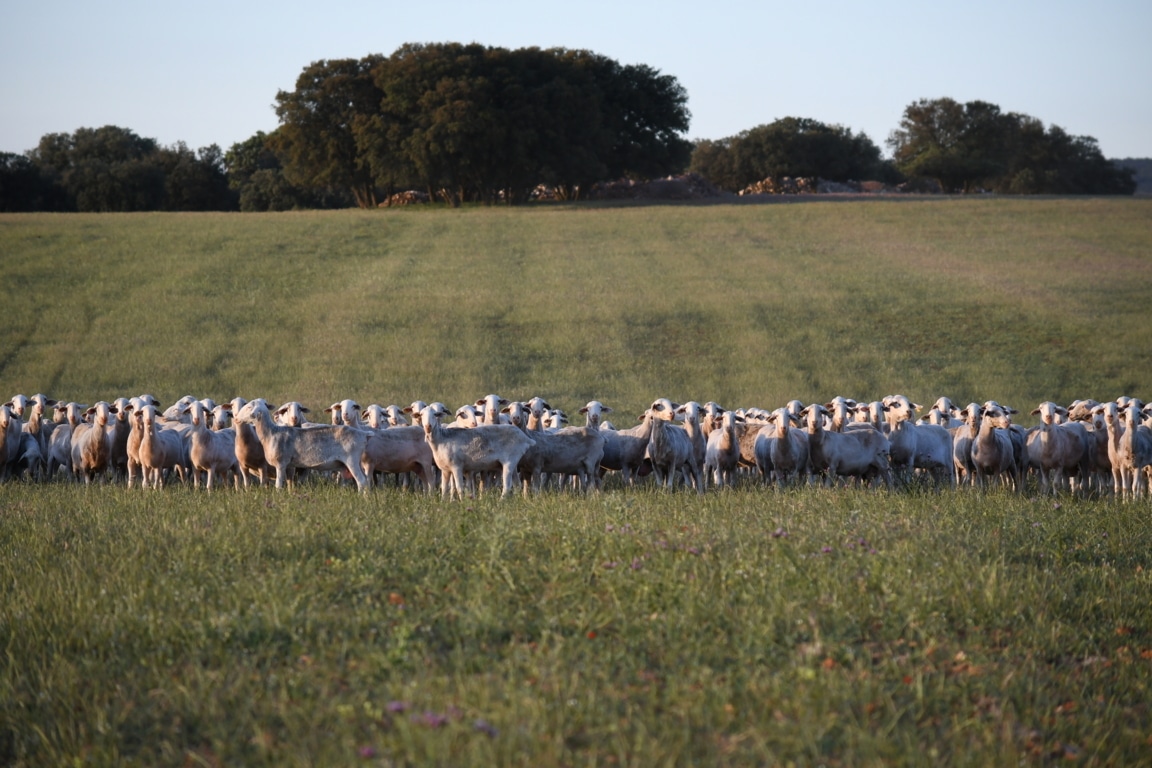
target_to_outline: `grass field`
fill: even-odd
[[[0,486],[0,765],[1147,765],[1152,759],[1152,507],[1101,500],[1044,499],[1006,494],[768,490],[751,484],[703,497],[617,488],[586,499],[557,495],[448,504],[386,488],[364,496],[320,482],[293,491],[201,494],[176,486],[159,493],[16,483]],[[921,402],[994,398],[1029,410],[1042,400],[1148,394],[1152,307],[1152,200],[939,199],[744,205],[380,211],[257,215],[0,216],[5,311],[0,314],[0,390],[89,401],[150,390],[167,403],[184,394],[298,399],[316,409],[340,398],[403,404],[417,397],[456,406],[493,392],[517,399],[539,394],[571,412],[593,396],[615,407],[625,424],[656,396],[764,407],[843,394],[869,399],[900,391]]]

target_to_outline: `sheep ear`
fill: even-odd
[[[602,409],[601,409],[603,413],[612,413],[613,409],[610,407],[606,406],[602,406]]]
[[[919,404],[912,403],[911,406],[913,410],[918,411],[922,410],[923,406]]]
[[[587,406],[586,406],[579,409],[579,413],[585,414],[589,411],[588,410]]]
[[[1032,411],[1031,410],[1031,415],[1037,415],[1040,413],[1040,409],[1038,408],[1037,408]]]
[[[502,405],[506,405],[510,402],[508,400],[504,398],[500,398],[499,400],[499,404]]]
[[[1056,410],[1060,415],[1067,416],[1069,415],[1069,410],[1061,406],[1058,406]]]

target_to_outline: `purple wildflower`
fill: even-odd
[[[833,551],[832,547],[828,546],[824,546],[823,548],[822,546],[821,552],[825,554],[831,553]]]
[[[378,751],[372,746],[361,746],[358,751],[360,758],[365,759],[370,759],[376,757]]]
[[[413,723],[435,729],[445,726],[448,722],[448,718],[444,715],[430,711],[425,711],[424,713],[413,715],[410,719]]]
[[[642,568],[643,564],[640,558],[634,558],[630,566],[632,570],[638,570]]]
[[[602,564],[602,567],[606,569],[612,569],[618,566],[618,562],[614,561],[607,561]]]
[[[688,547],[686,551],[690,554],[695,555],[699,555],[700,551],[698,548],[693,546],[694,547]]]
[[[498,729],[483,718],[479,718],[474,721],[473,726],[476,731],[483,733],[491,738],[495,738],[498,734]]]
[[[771,534],[773,538],[780,538],[788,536],[787,532],[781,527],[779,527]]]
[[[401,713],[406,711],[410,706],[409,702],[395,700],[393,701],[389,701],[385,706],[386,710],[391,713]]]

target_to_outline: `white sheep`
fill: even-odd
[[[465,487],[465,476],[480,472],[502,472],[503,496],[513,493],[518,463],[525,452],[536,442],[516,426],[493,423],[482,424],[472,429],[445,427],[440,422],[439,410],[429,406],[420,413],[422,428],[436,464],[442,474],[441,495],[445,498],[462,498]]]
[[[603,414],[612,413],[613,409],[604,405],[600,401],[594,400],[589,402],[578,411],[582,414],[586,415],[586,426],[599,430],[603,422]]]
[[[681,406],[664,398],[658,398],[644,414],[645,421],[650,424],[650,434],[645,456],[651,462],[657,485],[663,485],[669,490],[674,489],[676,476],[682,474],[691,481],[698,494],[702,494],[705,488],[694,444],[685,430],[671,423]]]
[[[971,442],[970,455],[975,482],[979,487],[985,487],[989,478],[999,478],[1006,483],[1015,479],[1018,491],[1020,486],[1014,446],[1009,431],[1011,424],[1009,416],[1004,407],[992,401],[981,407],[966,409],[962,414],[968,419],[973,437]]]
[[[1087,491],[1087,484],[1095,464],[1094,458],[1095,440],[1091,439],[1086,428],[1079,422],[1060,422],[1061,417],[1067,418],[1069,410],[1047,400],[1031,412],[1041,417],[1041,424],[1028,431],[1026,446],[1028,466],[1038,472],[1040,479],[1040,493],[1047,493],[1050,487],[1053,494],[1063,487],[1065,478],[1069,480],[1073,492],[1077,492],[1076,479],[1080,481],[1079,490],[1082,494]]]
[[[770,427],[762,427],[758,435],[755,449],[757,460],[757,464],[765,480],[773,479],[781,487],[803,479],[809,474],[809,442],[807,432],[792,425],[804,423],[799,413],[795,414],[786,406],[778,409],[769,415]]]
[[[111,456],[105,430],[111,417],[111,405],[105,401],[99,401],[85,412],[92,417],[91,423],[82,422],[73,428],[71,447],[73,473],[77,478],[83,476],[86,484],[90,484],[92,480],[104,474],[109,469]]]
[[[719,415],[719,422],[713,426],[707,439],[703,472],[705,477],[711,476],[715,485],[730,487],[734,485],[736,473],[739,467],[740,445],[735,433],[735,429],[738,419],[735,413],[721,409]]]
[[[526,403],[510,403],[506,409],[510,422],[531,438],[535,442],[521,457],[518,466],[525,496],[531,491],[542,492],[545,478],[550,475],[571,475],[580,490],[599,489],[600,485],[599,467],[603,457],[606,440],[599,430],[588,427],[569,427],[557,431],[533,430],[528,426],[533,420],[531,408]]]
[[[368,435],[366,431],[340,426],[318,425],[311,428],[288,427],[274,424],[267,402],[258,397],[244,405],[233,417],[237,423],[247,423],[253,426],[263,448],[266,460],[276,471],[276,488],[281,489],[293,481],[297,469],[323,470],[346,469],[362,492],[368,490],[368,482],[361,466]]]
[[[914,421],[916,412],[922,406],[912,403],[905,395],[894,395],[885,398],[883,403],[887,437],[890,445],[889,456],[893,470],[903,476],[906,481],[910,479],[915,469],[929,472],[938,487],[946,484],[951,486],[955,483],[952,436],[945,427],[929,424],[918,424]]]
[[[240,487],[239,466],[235,453],[235,429],[212,430],[208,428],[209,413],[201,401],[193,401],[187,408],[191,421],[189,456],[194,486],[199,488],[199,476],[202,471],[206,474],[205,489],[211,492],[217,475],[227,477],[229,473],[235,473],[234,484]],[[221,413],[227,413],[225,409],[221,408]]]
[[[250,478],[255,478],[261,487],[266,483],[272,470],[266,459],[263,446],[252,424],[236,422],[235,416],[248,402],[244,397],[237,397],[225,406],[230,412],[235,423],[234,446],[234,453],[245,490],[250,486]]]
[[[154,405],[145,405],[132,411],[140,435],[138,451],[138,455],[142,476],[142,488],[151,487],[158,490],[164,487],[164,472],[175,471],[183,482],[186,478],[187,466],[184,443],[180,432],[162,427]]]
[[[809,443],[809,459],[812,469],[825,475],[825,484],[831,484],[839,477],[855,477],[866,481],[878,477],[883,480],[889,489],[892,485],[892,481],[888,455],[889,447],[888,440],[875,429],[868,429],[839,432],[825,428],[825,420],[832,420],[832,415],[825,405],[811,404],[802,411]]]

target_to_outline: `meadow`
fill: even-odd
[[[766,489],[754,483],[703,497],[610,487],[587,499],[558,494],[449,504],[386,487],[364,496],[319,480],[290,492],[200,493],[179,486],[153,493],[59,483],[0,485],[0,765],[1136,765],[1152,760],[1152,510],[1147,502],[1039,498],[1033,493]],[[316,410],[342,397],[384,404],[439,399],[453,408],[493,392],[515,399],[540,395],[571,413],[592,397],[611,405],[625,426],[656,396],[744,406],[905,393],[918,402],[996,399],[1027,411],[1041,401],[1148,394],[1152,306],[1152,200],[982,198],[714,205],[602,206],[230,215],[0,215],[4,310],[0,315],[0,390],[88,401],[149,391],[168,404],[181,395],[298,399]]]

